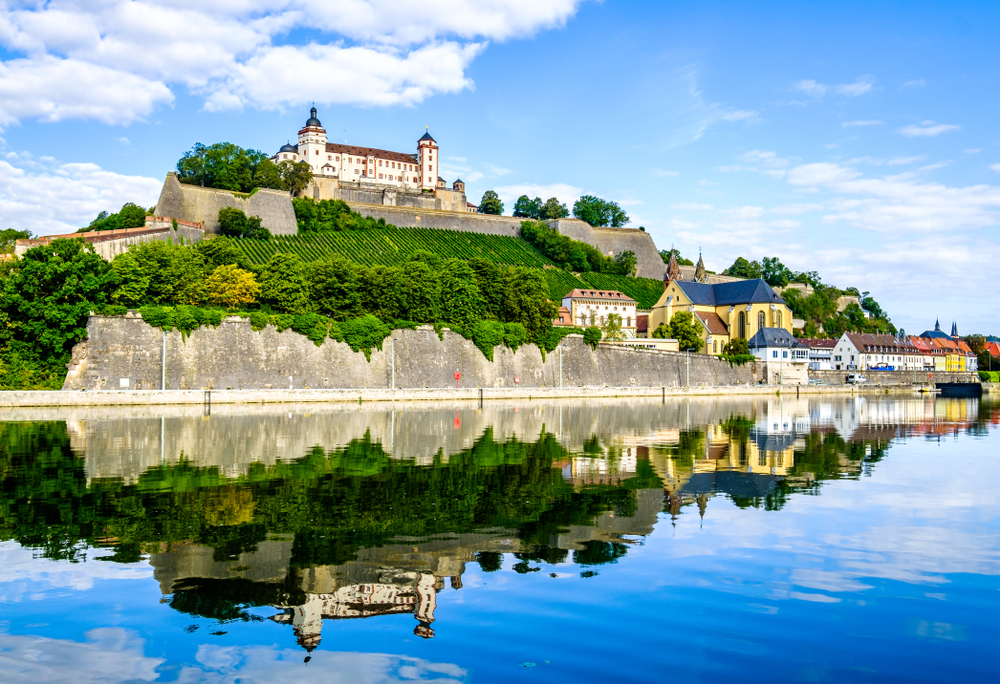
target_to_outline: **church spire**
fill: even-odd
[[[937,332],[941,332],[940,322],[938,317],[936,320],[934,331]]]
[[[699,260],[698,260],[695,272],[694,279],[695,282],[702,283],[707,281],[706,271],[701,253],[701,250],[699,250]]]
[[[670,258],[664,278],[664,288],[671,281],[683,279],[676,256],[676,251],[672,245],[670,252]]]
[[[959,336],[957,326],[957,322],[953,322],[951,332],[951,337],[954,338],[958,338]]]

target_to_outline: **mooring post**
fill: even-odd
[[[481,386],[479,389],[479,406],[481,410],[483,407],[483,389]]]
[[[204,399],[205,415],[210,415],[211,409],[211,389],[204,389]]]

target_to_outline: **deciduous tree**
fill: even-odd
[[[694,323],[694,318],[693,313],[686,311],[676,313],[672,316],[668,326],[669,337],[678,340],[680,351],[688,350],[699,352],[705,343],[701,335],[701,331],[698,325]]]
[[[492,190],[488,190],[484,194],[479,206],[479,212],[483,214],[498,215],[503,215],[503,204],[496,192]]]
[[[253,273],[242,269],[234,264],[217,266],[208,277],[205,283],[205,296],[207,303],[233,310],[255,304],[260,293],[260,288]]]

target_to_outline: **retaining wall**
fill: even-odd
[[[394,365],[396,388],[456,388],[455,372],[460,374],[459,387],[511,388],[564,387],[734,386],[754,384],[751,366],[735,367],[710,356],[601,345],[594,351],[578,335],[565,338],[559,348],[543,357],[541,351],[531,344],[515,352],[501,346],[495,349],[492,363],[471,342],[447,330],[441,339],[430,327],[395,331],[380,350],[373,350],[370,361],[344,343],[327,340],[320,347],[290,329],[280,333],[271,326],[255,332],[247,319],[229,318],[216,328],[203,327],[186,336],[177,331],[166,333],[145,323],[136,313],[123,317],[90,316],[87,339],[76,346],[63,390],[238,389],[380,389],[392,387]],[[394,337],[395,362],[391,355]],[[166,383],[161,384],[165,366]]]
[[[936,383],[948,383],[979,382],[978,374],[974,373],[948,372],[882,371],[867,370],[863,371],[809,370],[809,378],[827,384],[846,384],[848,375],[855,373],[859,373],[865,377],[868,385],[928,385]]]
[[[172,172],[167,174],[155,211],[157,216],[177,218],[204,223],[206,232],[219,233],[218,211],[224,207],[234,207],[242,210],[249,216],[259,216],[263,226],[276,235],[297,234],[297,227],[290,195],[282,190],[259,189],[248,197],[241,194],[235,194],[229,191],[184,184],[179,182],[176,173]]]

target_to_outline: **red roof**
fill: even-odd
[[[619,291],[613,291],[585,289],[575,289],[563,296],[563,299],[603,299],[627,302],[634,302],[636,301]]]
[[[989,352],[993,357],[1000,357],[1000,342],[988,342],[985,347],[985,350]]]
[[[374,157],[379,159],[416,165],[417,161],[414,155],[372,148],[332,143],[327,143],[326,148],[326,153],[335,153],[361,157]]]
[[[726,325],[718,314],[714,312],[704,312],[696,311],[695,314],[702,322],[708,330],[710,334],[721,335],[726,335],[728,332]]]
[[[835,348],[838,341],[838,339],[801,338],[799,337],[799,342],[812,349],[831,349]]]

